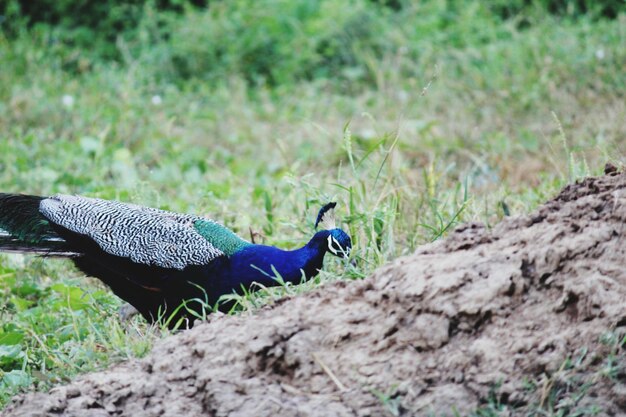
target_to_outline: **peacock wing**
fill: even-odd
[[[53,223],[70,231],[87,237],[93,241],[105,252],[112,255],[127,258],[138,264],[155,265],[164,268],[181,270],[190,265],[205,265],[226,253],[197,231],[195,224],[199,221],[206,222],[212,221],[194,215],[182,214],[120,202],[76,196],[56,195],[41,201],[39,209],[42,214]]]

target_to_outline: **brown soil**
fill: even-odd
[[[516,411],[506,415],[516,415],[541,403],[546,407],[550,405],[549,391],[568,399],[570,407],[600,406],[602,415],[626,415],[626,382],[624,356],[619,352],[610,379],[606,359],[608,347],[599,340],[608,330],[619,333],[626,329],[626,256],[623,238],[626,222],[626,175],[611,171],[606,176],[586,179],[565,189],[531,216],[508,218],[490,231],[480,224],[465,224],[445,239],[422,247],[413,255],[399,259],[361,282],[338,282],[308,294],[282,301],[249,317],[213,317],[211,321],[160,342],[148,357],[123,363],[103,372],[87,375],[48,393],[31,393],[17,397],[2,416],[321,416],[452,415],[454,406],[462,415],[490,398]],[[579,358],[582,364],[563,379],[565,358]],[[537,389],[528,389],[528,381],[539,381]],[[578,391],[587,393],[582,399],[575,398]]]

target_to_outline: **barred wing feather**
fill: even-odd
[[[137,263],[181,270],[190,265],[203,265],[225,254],[195,230],[194,223],[199,220],[211,222],[210,220],[197,216],[177,213],[125,203],[77,196],[56,195],[41,201],[40,212],[52,222],[73,232],[89,237],[104,251],[112,255],[128,258]]]

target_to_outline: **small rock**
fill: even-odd
[[[604,169],[604,173],[607,175],[613,174],[618,172],[618,168],[616,166],[609,162],[608,161],[605,165]]]

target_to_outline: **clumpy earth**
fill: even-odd
[[[30,393],[19,396],[2,412],[2,416],[329,416],[442,415],[465,414],[478,407],[499,407],[504,415],[519,415],[540,407],[564,411],[593,410],[608,416],[626,414],[626,366],[620,344],[607,343],[607,333],[623,335],[626,328],[626,256],[623,236],[626,228],[626,175],[609,168],[605,176],[585,179],[568,187],[530,216],[507,218],[490,231],[479,223],[464,224],[445,239],[422,247],[414,254],[397,260],[360,282],[337,282],[305,295],[283,300],[248,317],[220,316],[160,342],[148,357],[123,363],[105,371],[87,375],[47,393]]]

